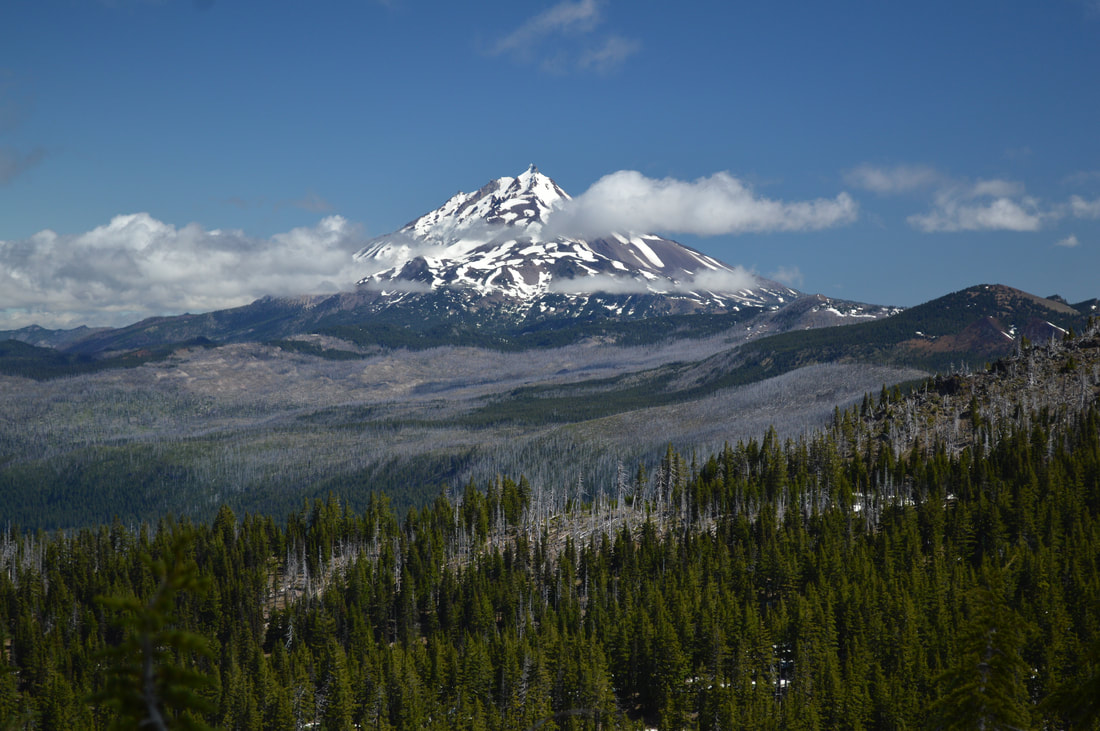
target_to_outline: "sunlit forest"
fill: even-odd
[[[0,728],[444,729],[749,728],[1097,728],[1100,718],[1100,411],[1091,393],[1093,372],[1078,353],[1052,348],[1046,355],[1027,353],[982,375],[934,379],[913,395],[886,389],[835,415],[832,426],[805,438],[781,440],[774,431],[706,455],[668,450],[655,470],[620,464],[612,484],[534,487],[522,474],[438,489],[434,499],[399,512],[379,493],[356,511],[336,495],[308,501],[283,519],[222,509],[210,523],[165,517],[154,524],[115,524],[64,532],[5,530],[0,541]],[[992,386],[1015,379],[1038,395],[1053,372],[1082,384],[1014,405]]]

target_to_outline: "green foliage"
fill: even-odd
[[[280,339],[271,341],[268,344],[279,348],[284,351],[304,354],[322,358],[328,360],[359,360],[365,358],[362,354],[344,349],[332,348],[327,348],[317,344],[305,341]]]
[[[197,658],[210,658],[214,655],[208,641],[197,633],[180,628],[177,623],[177,598],[184,593],[203,594],[211,583],[200,578],[197,566],[188,554],[190,539],[182,533],[171,542],[167,555],[155,559],[142,554],[142,565],[156,583],[152,595],[146,600],[131,595],[99,597],[101,604],[116,614],[123,637],[120,643],[103,651],[102,658],[106,664],[104,687],[92,697],[115,712],[113,727],[118,729],[149,728],[163,731],[169,728],[202,729],[209,728],[200,717],[214,708],[202,692],[214,684],[206,673],[194,666]]]
[[[1100,726],[1100,637],[1094,641],[1087,654],[1086,661],[1086,670],[1082,679],[1065,682],[1054,690],[1040,705],[1040,709],[1047,714],[1064,719],[1071,728],[1095,728]]]
[[[559,318],[535,319],[518,324],[508,320],[473,323],[464,318],[434,312],[429,318],[414,312],[403,316],[395,310],[376,315],[368,322],[338,323],[332,318],[321,323],[317,331],[363,346],[373,345],[414,350],[445,346],[481,347],[505,351],[561,347],[587,339],[605,339],[627,346],[651,344],[673,339],[697,339],[719,334],[762,312],[759,308],[744,307],[735,312],[718,314],[668,315],[631,320],[616,320],[608,317],[604,308],[597,306],[592,312],[563,321]]]
[[[14,340],[0,341],[0,374],[18,376],[39,380],[46,380],[120,368],[134,368],[146,363],[164,360],[177,350],[190,347],[211,347],[213,342],[205,338],[197,338],[166,345],[160,345],[116,354],[96,356],[83,353],[66,353],[50,348],[40,347]]]
[[[54,534],[0,533],[0,726],[107,728],[135,727],[153,705],[171,728],[182,721],[226,728],[750,728],[1095,727],[1100,556],[1100,410],[1094,405],[1069,419],[1036,412],[1017,425],[983,416],[997,439],[952,453],[935,443],[899,454],[854,412],[837,413],[835,430],[786,444],[773,433],[705,457],[686,457],[669,448],[660,464],[606,495],[580,484],[553,492],[509,477],[441,492],[402,513],[376,492],[355,507],[330,495],[300,504],[283,522],[222,508],[208,525],[166,519],[154,526],[112,525]],[[899,406],[901,397],[887,391],[865,405],[868,412]]]
[[[1026,624],[1001,595],[1002,589],[979,587],[970,591],[971,614],[960,633],[956,659],[950,668],[937,679],[942,693],[933,709],[937,729],[982,729],[997,730],[1028,729],[1031,725],[1025,681],[1030,674],[1030,669],[1022,657],[1027,631]]]

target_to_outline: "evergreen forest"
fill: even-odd
[[[798,440],[781,440],[774,431],[709,455],[683,454],[670,447],[656,470],[621,466],[613,486],[534,487],[520,474],[438,490],[434,498],[399,512],[379,493],[354,510],[336,494],[308,501],[285,518],[220,510],[208,524],[166,517],[153,524],[112,524],[52,533],[7,526],[0,538],[0,729],[201,728],[238,729],[1100,729],[1100,408],[1082,358],[1061,352],[1057,370],[1078,375],[1083,386],[1055,406],[1039,400],[1008,402],[966,386],[967,376],[925,384],[926,404],[970,400],[963,420],[943,421],[915,395],[886,390],[837,415],[831,428]],[[1028,380],[1020,360],[982,377]]]

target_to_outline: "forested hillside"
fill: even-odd
[[[614,479],[617,461],[656,467],[669,441],[681,449],[719,450],[727,439],[760,438],[771,424],[784,436],[806,433],[829,422],[835,403],[848,404],[882,385],[921,377],[921,371],[859,364],[813,366],[760,382],[722,385],[720,371],[685,385],[669,381],[670,361],[703,357],[730,347],[722,335],[702,340],[676,340],[654,348],[596,344],[510,353],[472,348],[438,348],[416,351],[359,348],[351,343],[321,337],[270,345],[250,344],[187,348],[158,363],[42,381],[0,376],[0,517],[29,529],[73,529],[120,519],[127,524],[154,522],[167,513],[207,523],[224,503],[238,513],[288,514],[307,500],[333,492],[357,511],[365,508],[370,491],[388,493],[397,511],[429,503],[442,484],[484,483],[499,474],[526,474],[533,484],[553,485],[578,479],[605,487]]]
[[[806,439],[782,442],[773,434],[705,457],[669,451],[652,475],[623,468],[611,491],[578,484],[536,491],[522,477],[442,491],[431,504],[398,516],[380,496],[355,513],[333,499],[310,502],[284,520],[222,510],[210,525],[164,519],[154,526],[114,525],[62,534],[6,532],[0,542],[0,725],[15,728],[132,728],[153,709],[172,727],[186,721],[222,728],[1012,728],[1097,728],[1100,673],[1100,415],[1092,379],[1087,394],[1002,409],[976,389],[965,406],[972,419],[968,439],[942,440],[932,408],[935,381],[921,394],[884,393],[837,417],[834,428]],[[1079,341],[1073,350],[1031,352],[1036,380],[1017,368],[1025,392],[1039,393],[1039,374],[1084,366],[1097,345]],[[930,429],[900,442],[888,419],[924,420]],[[1011,365],[987,377],[1010,383]]]
[[[1083,329],[1091,316],[1088,302],[1072,307],[1057,299],[1045,299],[1002,285],[979,285],[946,295],[891,316],[846,327],[831,327],[808,331],[790,331],[751,343],[734,355],[743,374],[780,372],[815,362],[867,361],[905,363],[935,371],[946,371],[956,366],[975,367],[1012,354],[1025,339],[1039,343],[1058,340],[1069,331]]]

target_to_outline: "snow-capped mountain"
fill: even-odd
[[[373,240],[355,256],[369,274],[360,281],[361,288],[401,301],[402,295],[450,290],[476,308],[481,304],[543,311],[588,304],[596,297],[619,314],[639,316],[659,312],[717,312],[749,307],[775,307],[802,296],[798,291],[730,266],[686,246],[654,234],[612,233],[590,238],[561,235],[555,231],[555,215],[570,205],[571,197],[533,165],[519,176],[494,179],[474,193],[458,193],[441,207],[418,218],[397,231]]]
[[[153,347],[168,343],[265,341],[310,333],[328,333],[362,342],[423,346],[427,343],[483,344],[536,347],[580,338],[645,340],[649,329],[629,327],[629,322],[673,315],[719,315],[692,320],[678,319],[653,325],[652,337],[665,337],[672,333],[712,333],[735,325],[742,336],[759,337],[773,333],[850,323],[890,316],[899,310],[801,293],[652,233],[618,232],[588,237],[569,234],[571,197],[533,166],[518,176],[495,179],[473,193],[461,193],[397,231],[372,240],[353,257],[364,274],[353,292],[261,298],[246,306],[206,313],[149,319],[123,328],[83,333],[12,331],[5,337],[52,345],[83,353]]]

